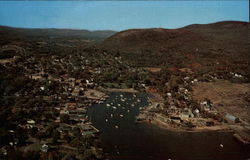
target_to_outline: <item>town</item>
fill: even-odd
[[[143,90],[145,78],[147,72],[139,68],[132,68],[121,61],[121,57],[109,56],[103,51],[99,57],[90,53],[80,55],[78,50],[76,54],[66,55],[53,55],[41,54],[33,55],[34,50],[29,51],[17,45],[4,45],[1,49],[1,58],[0,62],[1,66],[1,104],[6,107],[1,113],[1,138],[1,157],[11,156],[10,159],[20,158],[47,159],[60,159],[73,157],[79,159],[102,159],[104,154],[98,138],[99,130],[92,125],[88,118],[87,111],[91,105],[96,104],[103,103],[107,97],[107,91],[113,88],[119,88],[124,89],[132,87]],[[139,70],[141,77],[137,78],[131,76],[137,76]],[[41,42],[34,46],[40,46]]]
[[[125,19],[120,17],[116,19],[119,24],[113,19],[110,23],[101,21],[106,16],[116,16],[121,14],[111,14],[108,5],[103,8],[92,2],[72,2],[68,5],[78,4],[62,14],[56,1],[52,3],[52,9],[42,2],[44,9],[32,4],[37,2],[26,2],[31,5],[26,8],[23,1],[19,4],[24,12],[17,16],[29,13],[27,17],[33,17],[27,21],[19,20],[20,24],[37,23],[39,16],[42,22],[56,11],[60,12],[53,19],[52,28],[45,22],[35,27],[25,26],[10,27],[1,20],[0,31],[0,160],[160,160],[191,160],[195,159],[222,160],[242,160],[249,159],[250,137],[250,115],[249,28],[249,22],[240,20],[234,21],[203,21],[200,25],[192,20],[177,27],[167,28],[172,22],[166,25],[143,25],[140,16],[144,15],[145,23],[156,23],[162,16],[156,8],[154,14],[144,14],[138,13],[144,11],[132,7],[131,12],[126,8],[126,13],[136,19],[138,25],[133,26],[132,23],[122,29],[118,27],[116,31],[110,30],[104,30],[127,23]],[[92,6],[100,7],[106,11],[99,18],[81,19],[84,8],[88,11],[100,11]],[[8,10],[4,15],[2,9],[15,6],[14,3],[0,2],[1,9],[0,15],[5,17],[5,21],[16,22],[15,17]],[[88,30],[78,29],[93,22],[95,27]],[[158,4],[171,2],[157,2],[162,13],[169,11],[163,6]],[[44,17],[28,12],[34,10],[44,13]],[[72,19],[72,25],[60,25],[60,21],[70,23]],[[151,19],[145,15],[158,15]],[[174,21],[184,22],[180,17]],[[62,18],[57,24],[56,18]],[[73,14],[82,15],[74,18]],[[74,30],[73,20],[77,25]],[[145,11],[151,7],[146,6]],[[122,4],[117,7],[122,9]],[[124,14],[122,10],[115,8]]]

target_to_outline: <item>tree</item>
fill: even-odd
[[[67,114],[61,114],[60,117],[60,121],[64,123],[69,123],[69,115]]]
[[[79,127],[74,127],[73,129],[73,133],[75,137],[80,137],[81,135],[81,131]]]
[[[94,160],[95,158],[95,156],[93,152],[89,149],[88,149],[86,150],[85,150],[83,155],[82,160]]]
[[[57,140],[60,139],[60,133],[56,130],[54,130],[52,134],[52,137],[53,143],[57,143]]]

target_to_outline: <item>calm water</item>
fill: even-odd
[[[144,93],[139,93],[134,96],[130,93],[111,93],[109,98],[102,104],[98,104],[94,105],[90,108],[88,113],[93,125],[101,131],[101,139],[105,152],[109,153],[110,155],[109,159],[114,160],[169,160],[167,159],[176,160],[237,160],[248,159],[250,156],[250,146],[243,145],[234,139],[231,133],[217,132],[193,133],[181,133],[173,132],[156,127],[156,126],[144,123],[135,123],[135,119],[139,112],[139,108],[147,105],[147,95]],[[224,144],[222,149],[219,144]]]

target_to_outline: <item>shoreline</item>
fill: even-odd
[[[221,125],[219,125],[208,127],[207,126],[201,127],[187,128],[179,126],[169,125],[168,123],[162,122],[158,120],[153,119],[153,120],[146,119],[146,120],[137,123],[144,123],[151,124],[163,129],[174,132],[192,132],[190,133],[197,132],[210,132],[208,131],[215,132],[230,132],[234,133],[234,130],[231,128],[227,126]]]
[[[121,89],[117,88],[99,88],[100,91],[105,92],[121,92],[134,93],[138,93],[139,91],[132,88]]]

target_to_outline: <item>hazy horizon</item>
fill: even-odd
[[[110,31],[119,32],[118,30],[104,29],[97,30],[93,30],[81,28],[82,29],[74,28],[37,28],[33,27],[35,28],[19,27],[11,26],[1,25],[0,23],[0,27],[18,28],[19,29],[56,29],[61,30],[59,29],[65,30],[63,29],[68,30],[84,30],[92,32],[99,31]],[[199,23],[193,23],[194,24],[189,24],[181,27],[175,28],[166,28],[160,27],[163,29],[177,29],[185,27],[191,25],[197,24]],[[143,28],[130,28],[124,30],[136,29],[148,29],[157,28],[155,27],[148,27]],[[211,24],[219,22],[223,22],[232,21],[230,20],[226,20],[224,21],[220,21],[208,23],[202,23],[205,24]],[[248,21],[234,21],[237,22],[244,22],[249,23]],[[200,23],[198,24],[200,24],[203,25]],[[122,31],[123,31],[123,30],[119,30]],[[159,26],[158,28],[160,28]]]

